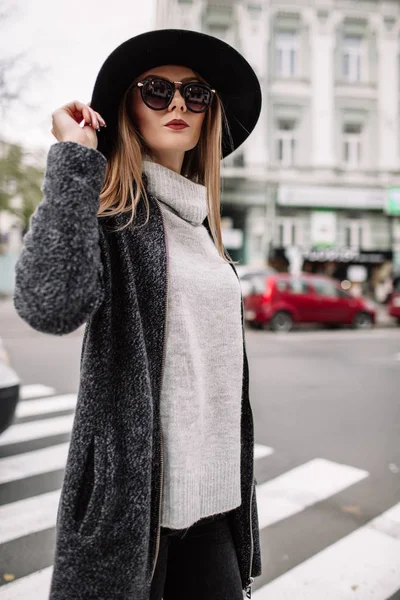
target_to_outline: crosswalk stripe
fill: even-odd
[[[64,394],[43,398],[18,402],[16,410],[16,415],[18,418],[43,414],[72,409],[76,408],[77,394]]]
[[[400,502],[394,506],[383,513],[374,519],[370,522],[370,526],[379,531],[388,535],[395,537],[400,541]]]
[[[271,448],[267,446],[255,443],[254,446],[254,460],[257,460],[266,456],[268,456],[274,453],[274,449]]]
[[[60,490],[56,490],[26,499],[17,501],[0,507],[0,545],[12,540],[36,532],[56,526],[56,519],[58,504],[60,496]]]
[[[278,477],[264,483],[256,485],[259,522],[260,529],[297,513],[312,505],[329,497],[367,477],[370,473],[360,469],[318,458],[291,470]]]
[[[66,463],[69,443],[68,442],[29,452],[22,453],[17,455],[0,459],[0,484],[2,484],[53,471],[63,469]]]
[[[40,384],[31,384],[29,385],[24,385],[20,387],[20,399],[22,400],[55,394],[55,389],[51,387]]]
[[[17,443],[49,437],[56,435],[70,432],[72,427],[74,415],[68,415],[66,416],[58,417],[41,420],[25,423],[13,425],[0,436],[0,446],[4,446],[10,444]]]
[[[399,503],[375,519],[351,533],[253,593],[254,600],[317,600],[386,600],[399,590],[400,584],[400,503]]]
[[[49,595],[49,591],[53,567],[51,566],[19,579],[4,586],[0,587],[0,600],[25,600],[29,597],[29,600],[47,600]]]

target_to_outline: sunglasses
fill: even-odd
[[[171,103],[175,94],[175,85],[178,84],[179,91],[184,100],[188,110],[195,113],[204,113],[211,105],[215,92],[209,85],[201,82],[194,81],[183,83],[179,81],[173,82],[161,77],[151,77],[153,78],[143,80],[136,83],[135,87],[139,88],[143,102],[152,110],[165,110]]]

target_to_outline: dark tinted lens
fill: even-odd
[[[143,89],[143,94],[145,102],[153,108],[156,109],[162,109],[167,107],[170,100],[173,94],[173,89],[172,84],[164,80],[160,79],[153,79],[145,83]]]
[[[212,96],[212,92],[207,86],[199,84],[190,84],[185,87],[185,102],[187,107],[191,110],[195,112],[200,112],[204,110],[211,104]]]

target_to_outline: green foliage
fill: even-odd
[[[2,142],[0,146],[0,210],[8,210],[19,218],[22,230],[28,230],[30,218],[42,198],[42,194],[41,187],[44,175],[44,168],[36,165],[30,164],[29,156],[20,145]],[[20,206],[16,206],[15,197],[20,199]]]

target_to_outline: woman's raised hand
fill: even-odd
[[[98,141],[95,129],[99,130],[101,126],[106,126],[105,122],[101,115],[90,107],[90,102],[86,104],[75,100],[66,104],[55,110],[52,114],[52,127],[51,132],[58,141],[73,141],[97,150]],[[79,124],[84,121],[83,127]]]

